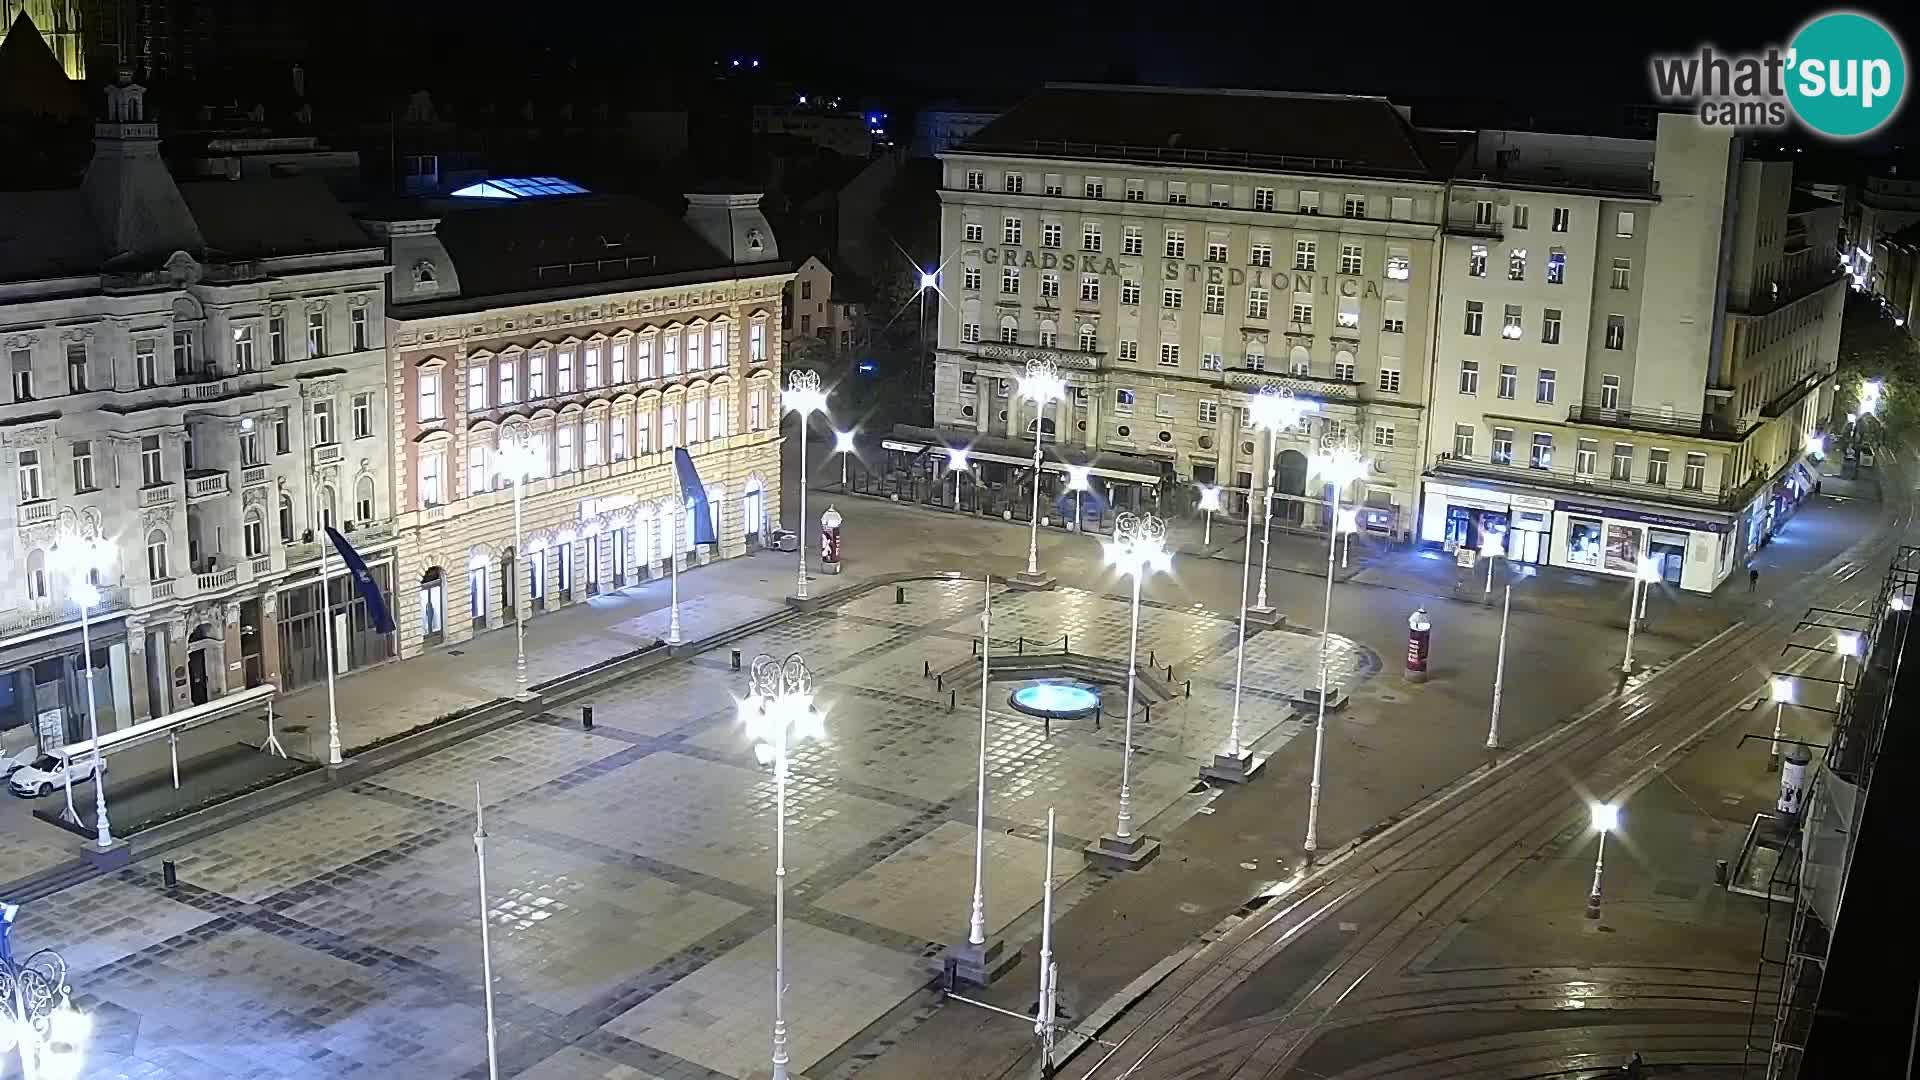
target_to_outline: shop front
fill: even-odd
[[[1510,561],[1537,564],[1550,561],[1554,499],[1505,491],[1490,487],[1459,485],[1428,481],[1424,486],[1425,497],[1420,538],[1424,543],[1442,545],[1450,554],[1464,547],[1476,552],[1485,551],[1491,541]]]
[[[86,690],[87,662],[78,628],[0,650],[0,751],[10,753],[36,745],[43,749],[68,744],[88,737],[90,729]],[[114,616],[97,621],[89,629],[96,705],[100,731],[112,731],[133,721],[124,620]]]
[[[1701,593],[1711,592],[1729,574],[1734,558],[1734,520],[1721,518],[1690,518],[1627,507],[1601,505],[1558,500],[1553,507],[1550,546],[1552,565],[1622,577],[1633,577],[1643,558],[1656,559],[1661,579],[1673,587]]]

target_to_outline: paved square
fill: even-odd
[[[975,831],[972,826],[949,821],[817,899],[820,906],[928,941],[957,941],[963,937],[969,924]],[[985,892],[987,897],[985,931],[993,935],[1040,900],[1045,868],[1045,842],[1016,837],[990,825],[986,831]],[[1074,869],[1074,858],[1061,851],[1055,861]]]
[[[244,902],[255,902],[352,862],[389,850],[398,839],[424,832],[444,823],[446,818],[346,791],[335,791],[279,810],[179,848],[173,855],[181,880]]]
[[[472,811],[475,779],[480,781],[481,797],[491,805],[534,790],[582,765],[625,749],[626,743],[581,731],[536,724],[517,724],[489,731],[421,759],[381,772],[374,780],[380,786]]]

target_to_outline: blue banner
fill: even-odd
[[[375,629],[381,633],[391,633],[394,629],[394,624],[379,589],[364,560],[339,531],[328,526],[325,531],[342,559],[352,574],[357,588],[366,606],[369,618]]]
[[[675,447],[675,462],[682,497],[694,519],[694,544],[716,544],[717,538],[712,513],[704,487],[698,475],[690,455],[684,447]]]

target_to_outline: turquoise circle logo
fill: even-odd
[[[1859,12],[1841,11],[1820,15],[1803,26],[1790,42],[1786,94],[1795,113],[1812,131],[1834,138],[1848,139],[1869,135],[1890,121],[1900,110],[1906,87],[1905,53],[1898,38],[1879,20]]]

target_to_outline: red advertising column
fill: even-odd
[[[1407,681],[1416,683],[1426,681],[1430,659],[1432,623],[1423,607],[1416,610],[1408,619],[1409,629],[1406,658],[1405,677]]]

